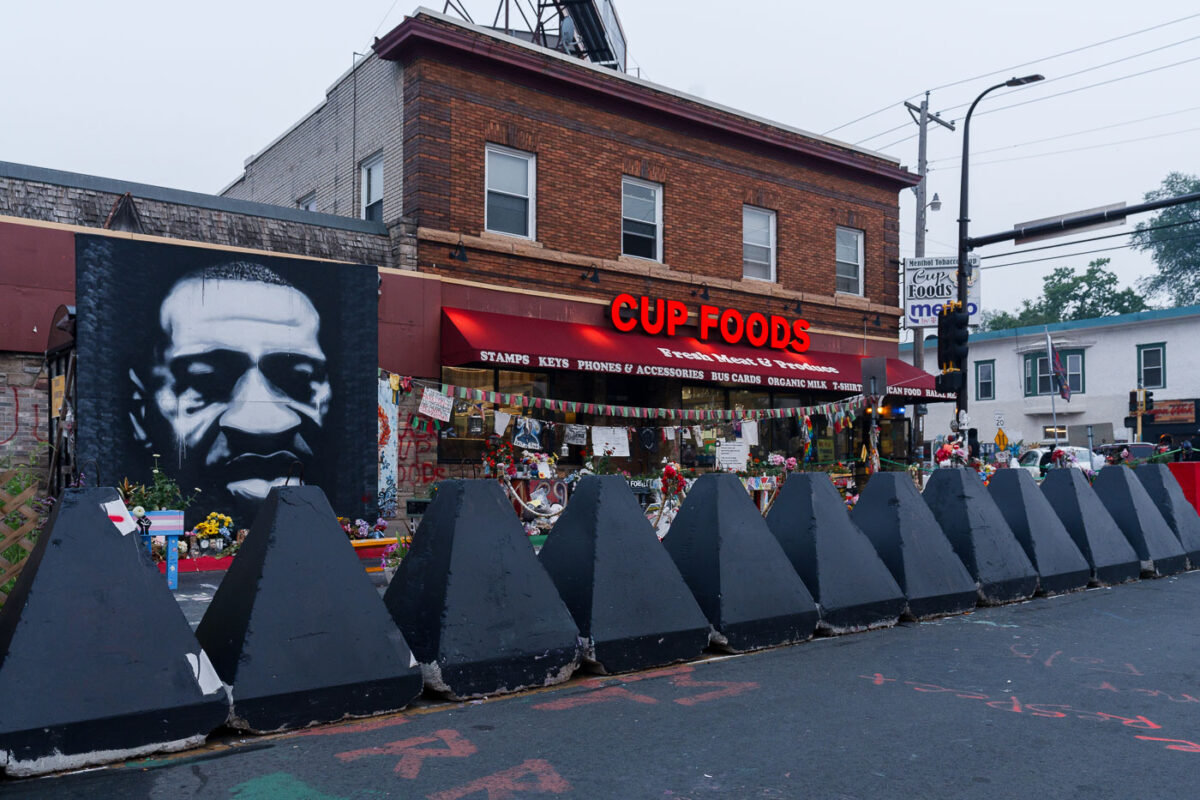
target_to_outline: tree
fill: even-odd
[[[1175,307],[1200,303],[1200,202],[1191,202],[1165,208],[1146,222],[1139,223],[1131,239],[1131,245],[1142,251],[1150,251],[1158,272],[1140,280],[1139,286],[1146,295],[1152,297],[1167,296]],[[1160,188],[1147,193],[1144,199],[1149,202],[1192,193],[1200,192],[1200,178],[1173,171],[1164,179]]]
[[[1117,275],[1104,268],[1111,262],[1107,257],[1090,262],[1085,273],[1079,274],[1069,267],[1058,267],[1043,278],[1043,294],[1037,301],[1024,300],[1016,312],[985,312],[981,326],[982,330],[1000,330],[1028,326],[1034,326],[1142,311],[1148,308],[1144,299],[1132,288],[1117,290]]]

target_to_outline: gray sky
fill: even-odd
[[[819,134],[883,108],[887,110],[828,135],[893,155],[915,170],[916,130],[900,103],[931,89],[931,108],[957,120],[978,92],[1013,75],[1041,72],[1047,81],[985,99],[974,113],[971,135],[971,233],[993,233],[1020,222],[1120,201],[1136,204],[1172,170],[1200,175],[1200,98],[1200,6],[1181,0],[1161,0],[1143,5],[1103,0],[981,4],[950,0],[818,4],[789,0],[616,0],[629,44],[630,69],[656,83]],[[238,176],[243,162],[319,102],[328,86],[366,49],[417,7],[402,0],[170,3],[127,0],[48,0],[6,8],[0,63],[5,124],[0,126],[0,159],[212,194]],[[1067,253],[1124,244],[1119,238],[1006,258],[985,258],[984,265],[1050,256],[1055,260],[986,270],[982,289],[985,308],[1008,309],[1040,293],[1041,276],[1057,265],[1084,267],[1090,259],[1108,256],[1125,286],[1154,268],[1148,256],[1129,249],[1069,257]],[[929,140],[930,187],[945,203],[928,224],[927,255],[953,254],[957,231],[961,134],[934,127]],[[914,198],[907,189],[901,196],[902,256],[913,254]],[[498,0],[463,0],[477,22],[490,21]],[[1014,249],[998,244],[979,253],[991,257]],[[1073,238],[1120,232],[1117,227]]]

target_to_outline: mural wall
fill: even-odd
[[[189,509],[188,525],[214,509],[232,515],[239,525],[249,525],[261,500],[293,470],[325,491],[338,514],[354,517],[374,514],[376,498],[377,271],[372,267],[159,243],[79,235],[76,244],[78,434],[79,463],[91,474],[87,461],[94,460],[104,483],[111,485],[126,477],[137,483],[150,483],[155,461],[188,492],[200,489],[200,499]]]

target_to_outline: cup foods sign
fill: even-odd
[[[905,317],[908,327],[936,327],[938,314],[945,303],[958,298],[957,256],[939,257],[910,258],[905,260],[904,301]],[[970,325],[979,325],[981,320],[979,256],[970,255],[971,276],[968,280],[968,294],[967,309],[970,315]]]

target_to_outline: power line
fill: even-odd
[[[1193,132],[1200,130],[1200,126],[1181,130],[1159,134],[1152,134],[1147,136],[1071,148],[1041,153],[975,162],[971,162],[971,167],[1039,158],[1049,156],[1073,153],[1133,143]],[[945,167],[949,170],[960,169],[961,165]]]
[[[858,141],[854,142],[856,146],[868,141],[907,127],[910,124],[907,120],[905,123],[865,138]]]
[[[952,87],[1000,74],[1087,50],[1183,22],[1200,16],[1200,13],[1190,15],[1107,39],[1001,69],[933,87],[930,92]],[[822,135],[826,135],[892,109],[897,104],[893,102],[881,108],[843,124],[825,131]],[[910,100],[920,95],[920,92],[905,99]]]
[[[975,151],[971,154],[975,156],[1038,144],[1134,124],[1172,116],[1193,111],[1200,110],[1200,105],[1187,108],[1163,113],[1073,132],[1007,145],[1000,147]],[[947,157],[940,160],[961,160],[961,155]]]
[[[1101,86],[1107,85],[1132,78],[1138,77],[1200,60],[1200,55],[1168,64],[1162,65],[1138,72],[1125,75],[1048,95],[1041,96],[1004,106],[992,107],[978,113],[977,116],[988,114],[1054,98]]]
[[[1118,41],[1185,21],[1200,16],[1200,13],[1190,15],[1108,39],[1068,50],[1048,56],[1025,62],[1001,69],[952,82],[930,89],[931,92],[956,86],[984,78],[1006,73],[1029,66]]]
[[[1043,86],[1056,82],[1068,79],[1083,74],[1164,50],[1199,39],[1199,35],[1130,55],[1107,62],[1078,70],[1074,72],[1056,76],[1042,82]],[[967,107],[969,103],[965,102],[942,110],[943,113]],[[1011,91],[998,93],[995,97],[1002,97],[1020,90],[1015,89]]]
[[[1134,243],[1127,244],[1110,247],[1044,257],[995,264],[981,265],[979,269],[987,269],[1063,259],[1078,256],[1131,248],[1136,247]],[[1162,242],[1192,240],[1200,237],[1200,233],[1173,237],[1168,237],[1158,240]]]
[[[1130,236],[1140,233],[1168,229],[1185,225],[1196,225],[1199,221],[1193,219],[1179,222],[1149,227],[1141,229],[1134,229],[1121,232],[1065,242],[991,255],[980,256],[980,260],[1009,257],[1016,255],[1024,255],[1028,253],[1050,249],[1072,246],[1079,244],[1125,236]]]

